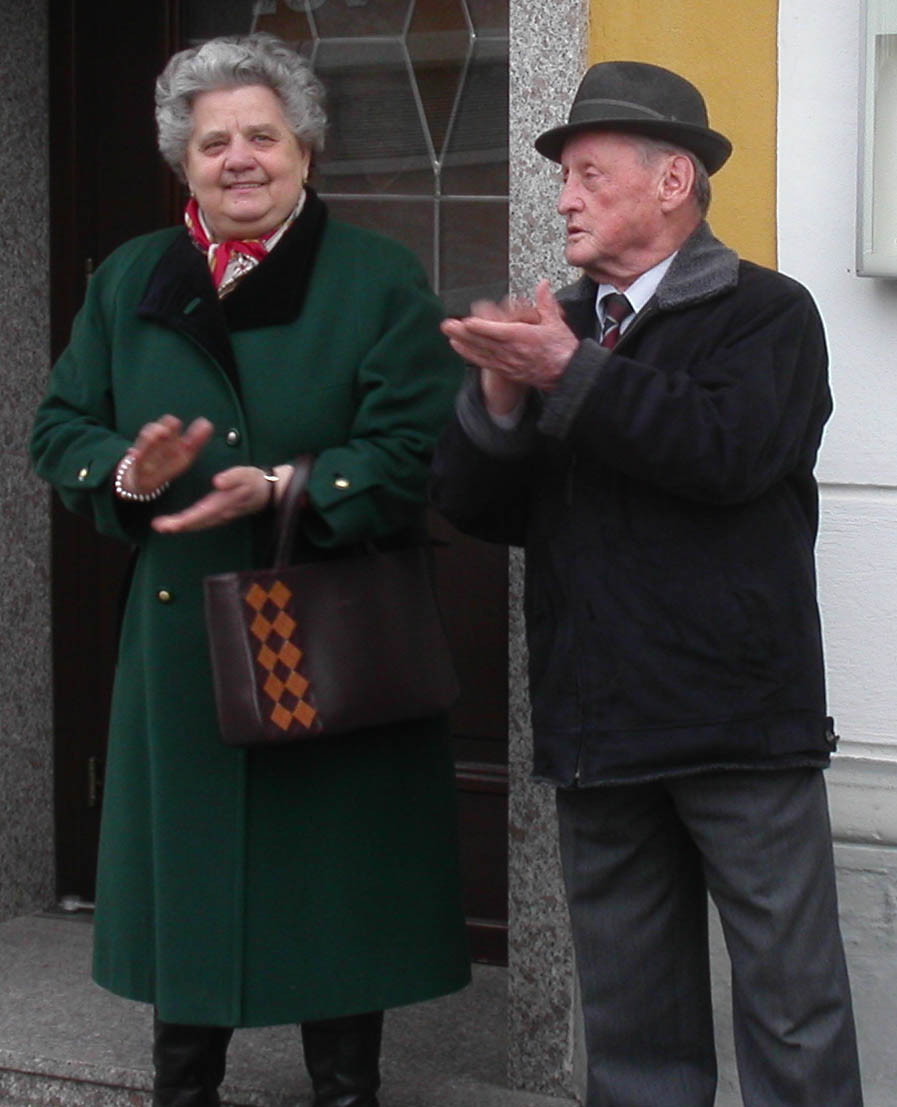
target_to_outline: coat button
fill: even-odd
[[[337,476],[334,480],[334,486],[342,490],[349,489],[351,485],[349,479],[342,476]]]
[[[83,482],[87,479],[89,472],[88,467],[82,467],[77,474],[77,478],[79,482]]]
[[[158,601],[164,604],[168,604],[172,602],[173,598],[172,594],[167,589],[159,589],[156,595]]]
[[[241,438],[239,430],[235,428],[231,428],[226,432],[225,439],[227,445],[233,447],[239,445]]]

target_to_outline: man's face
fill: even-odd
[[[664,157],[647,164],[640,148],[627,136],[609,132],[584,132],[571,137],[564,146],[561,161],[563,184],[556,208],[566,221],[566,259],[570,265],[582,268],[592,279],[625,286],[661,258],[654,257],[663,226],[660,198],[660,186],[665,167]]]

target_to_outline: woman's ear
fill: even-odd
[[[303,189],[307,183],[312,171],[313,163],[313,151],[308,147],[303,144],[299,144],[300,156],[300,182]]]

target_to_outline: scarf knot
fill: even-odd
[[[230,261],[238,254],[251,259],[253,265],[264,259],[268,252],[270,240],[275,237],[282,228],[282,224],[260,237],[251,239],[235,239],[217,242],[211,240],[204,225],[196,199],[192,196],[187,203],[184,215],[184,222],[192,240],[206,255],[214,287],[219,291]]]

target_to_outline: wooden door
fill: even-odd
[[[337,0],[204,0],[170,0],[124,7],[112,0],[50,0],[52,329],[54,356],[62,350],[91,269],[122,240],[178,220],[183,198],[155,150],[153,81],[172,50],[220,34],[266,29],[296,42],[312,59],[329,89],[330,134],[313,182],[336,216],[390,233],[417,251],[450,312],[462,312],[475,296],[503,294],[507,269],[507,0],[383,0],[370,4]],[[464,690],[453,716],[467,916],[475,956],[498,964],[506,960],[507,888],[507,551],[466,539],[434,516],[440,595]],[[102,770],[122,585],[130,551],[97,536],[87,522],[65,512],[56,502],[53,514],[53,576],[58,892],[92,898],[102,789]]]
[[[173,14],[164,5],[136,4],[125,9],[109,0],[49,0],[51,245],[51,340],[54,359],[66,345],[73,317],[82,301],[90,271],[114,248],[132,235],[166,225],[170,219],[172,187],[154,147],[153,88],[159,66],[177,40]],[[110,692],[115,660],[121,591],[129,560],[128,548],[97,535],[88,521],[65,511],[54,495],[52,513],[52,574],[57,890],[61,896],[73,894],[89,902],[93,897]]]

